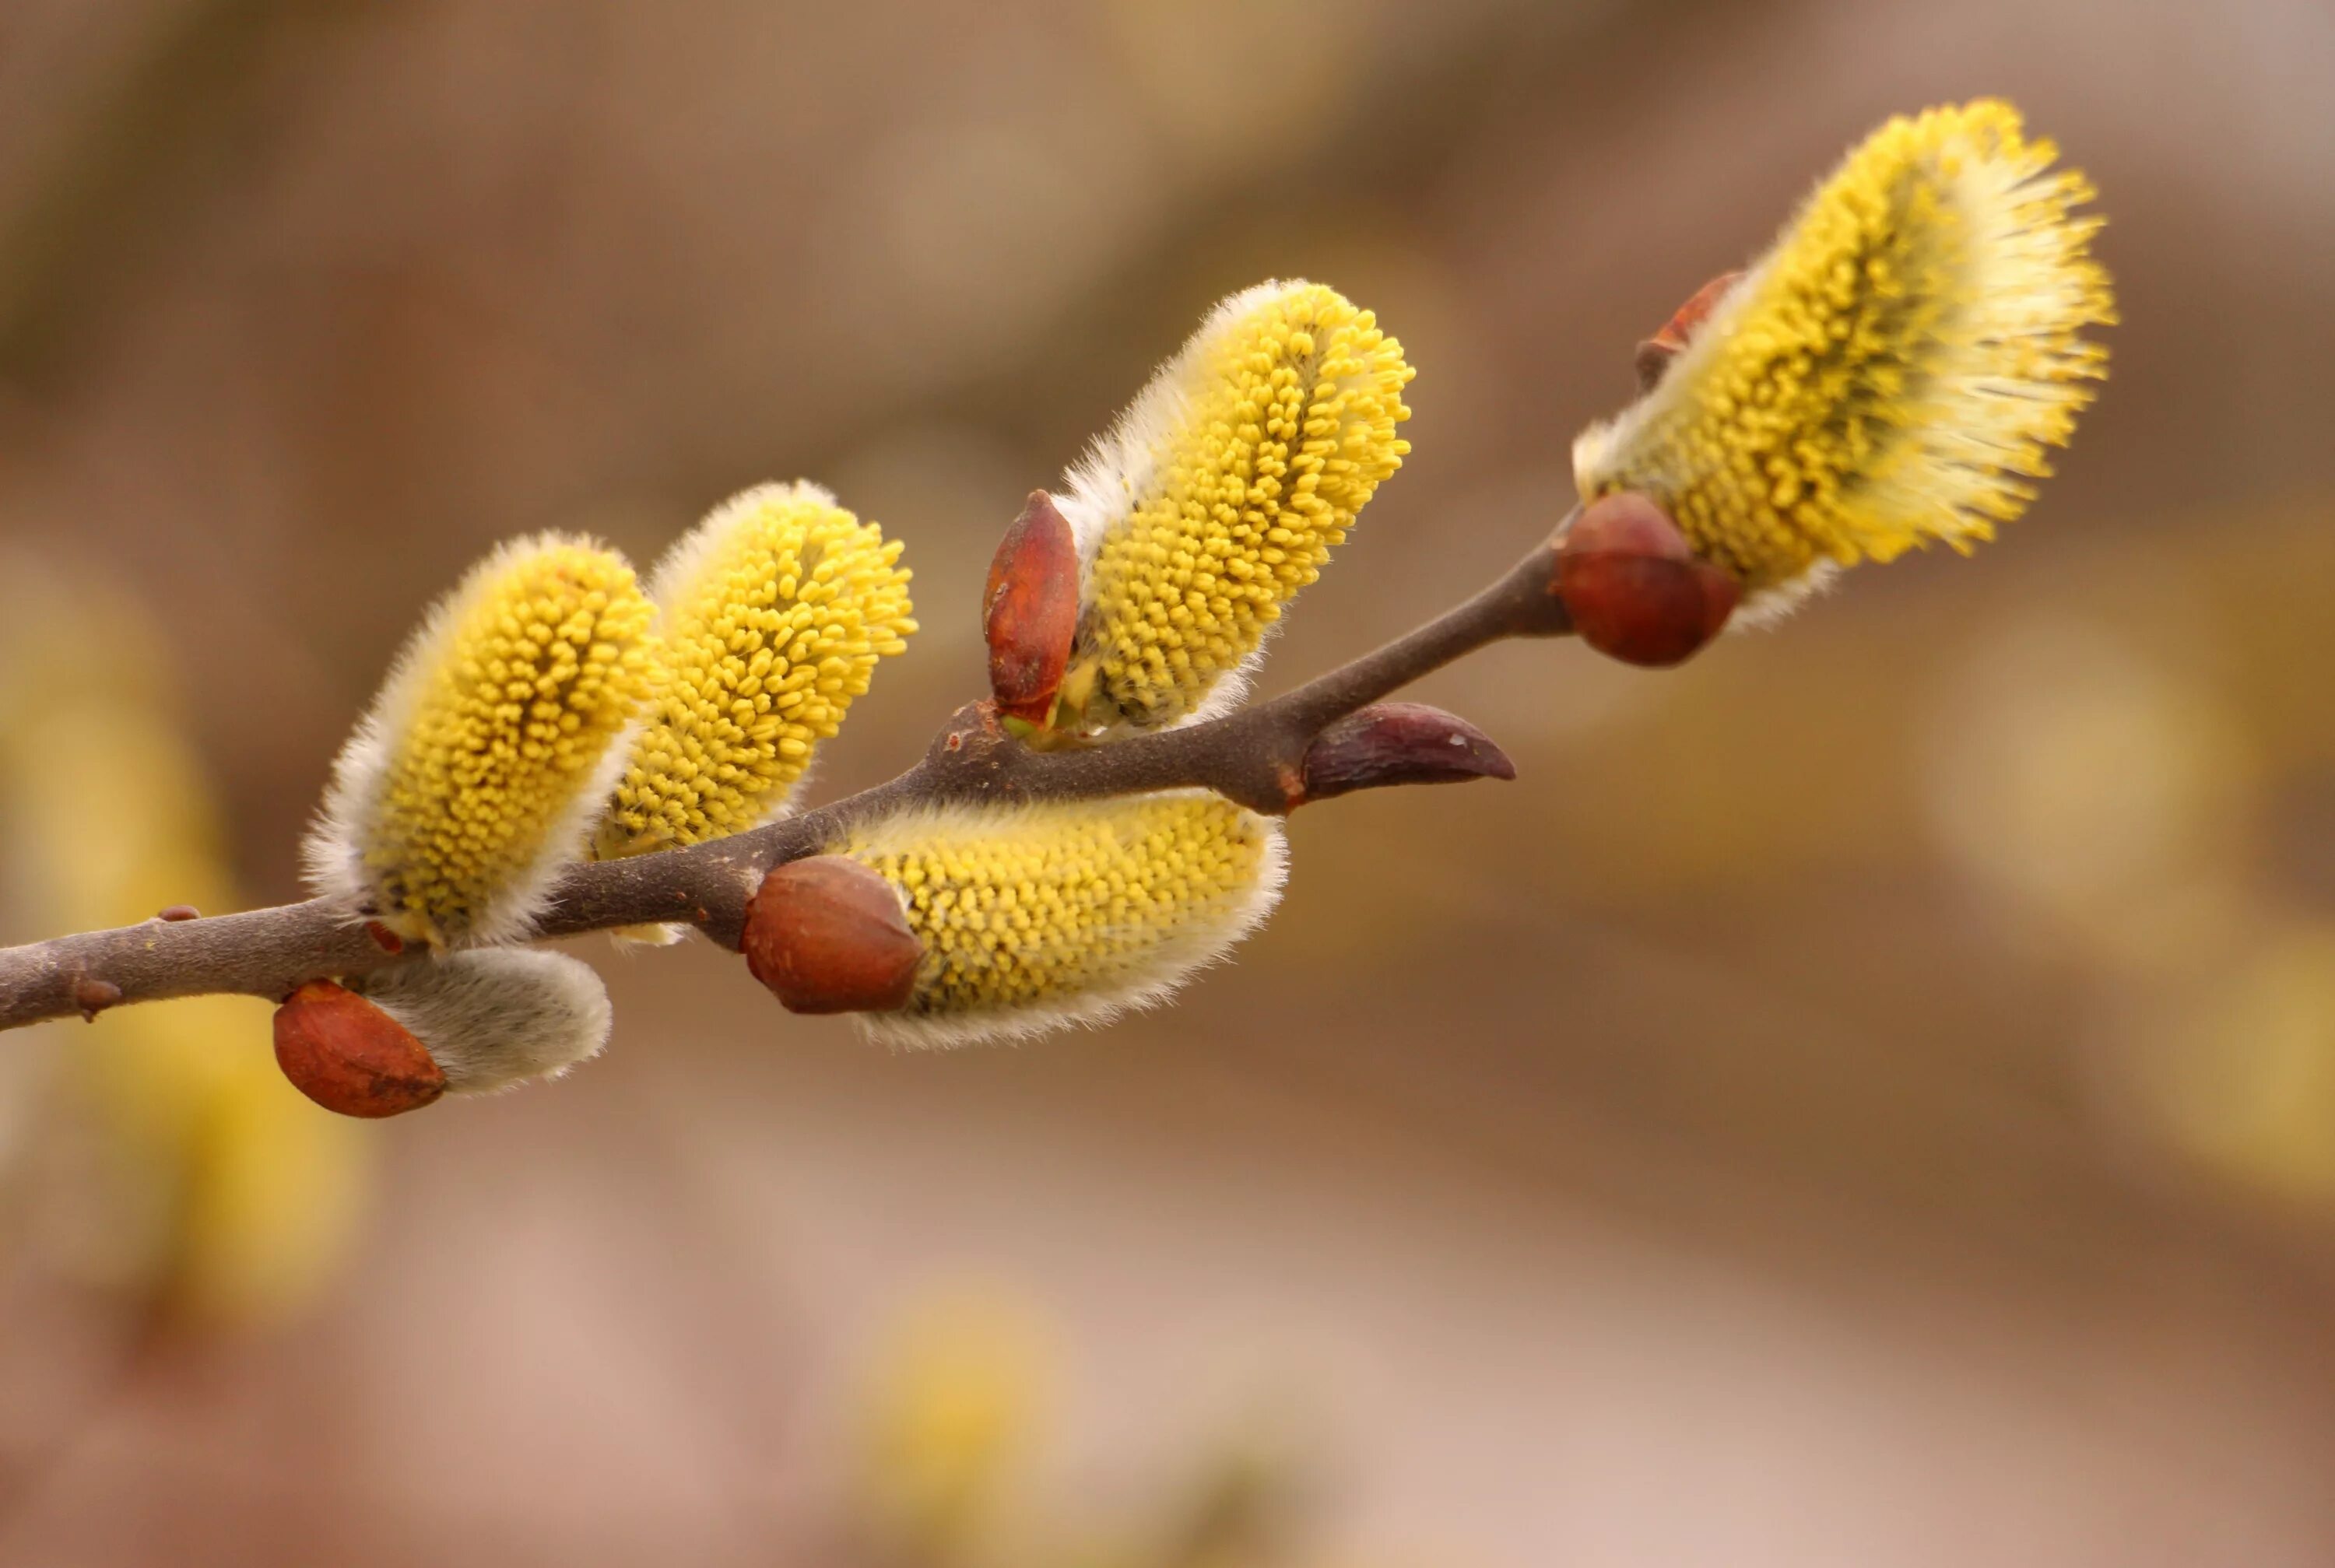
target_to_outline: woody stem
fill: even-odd
[[[562,878],[536,934],[544,939],[665,921],[693,924],[726,948],[739,945],[747,903],[771,866],[824,851],[857,821],[921,801],[1079,801],[1179,788],[1206,788],[1258,812],[1282,814],[1299,802],[1305,752],[1324,728],[1443,665],[1504,637],[1562,634],[1572,627],[1555,589],[1555,546],[1544,543],[1484,591],[1417,629],[1284,695],[1212,720],[1102,745],[1060,750],[1032,750],[1004,730],[985,701],[958,710],[916,766],[884,784],[755,829],[695,846],[574,866]],[[130,1003],[223,992],[280,1000],[305,982],[369,973],[418,957],[367,926],[360,912],[324,898],[230,915],[142,924],[0,949],[0,1030]]]

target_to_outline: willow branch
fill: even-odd
[[[1327,727],[1438,668],[1505,637],[1557,635],[1572,626],[1555,588],[1555,550],[1545,543],[1478,595],[1402,637],[1279,697],[1207,721],[1102,745],[1042,750],[1001,726],[989,702],[970,703],[951,717],[919,763],[886,784],[723,839],[622,859],[578,864],[563,876],[537,934],[544,939],[665,921],[689,924],[727,948],[739,945],[747,903],[771,866],[824,851],[861,819],[917,803],[1064,801],[1117,797],[1177,788],[1205,788],[1258,812],[1280,816],[1304,802],[1306,752]],[[369,973],[417,956],[343,903],[317,900],[212,917],[167,918],[0,950],[0,1030],[129,1003],[226,992],[280,1000],[306,981]]]

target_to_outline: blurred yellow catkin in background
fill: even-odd
[[[106,1279],[179,1319],[212,1327],[259,1326],[286,1317],[314,1298],[344,1253],[365,1184],[365,1149],[355,1128],[312,1107],[278,1073],[269,1045],[269,1002],[255,998],[209,997],[115,1010],[95,1020],[48,1025],[63,1058],[55,1103],[31,1108],[32,1118],[79,1113],[93,1131],[106,1190],[81,1235]],[[240,906],[220,848],[209,788],[198,758],[175,726],[167,663],[156,631],[134,604],[83,577],[20,555],[0,557],[0,901],[11,939],[130,924],[180,903],[214,914]]]
[[[919,1563],[954,1563],[982,1556],[1003,1524],[1010,1478],[1026,1459],[1053,1379],[1054,1337],[1035,1308],[1005,1291],[961,1284],[916,1301],[885,1338],[863,1408],[863,1440],[852,1512],[889,1558]]]
[[[1313,1512],[1300,1484],[1310,1469],[1273,1405],[1249,1401],[1234,1425],[1197,1437],[1165,1475],[1139,1482],[1128,1494],[1086,1482],[1066,1492],[1048,1480],[1042,1452],[1062,1445],[1063,1329],[1033,1298],[997,1283],[956,1282],[920,1290],[874,1347],[873,1375],[860,1393],[858,1464],[846,1502],[848,1532],[891,1568],[1324,1568],[1348,1560],[1324,1555],[1310,1544]]]

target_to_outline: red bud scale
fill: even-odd
[[[1625,663],[1652,667],[1675,665],[1700,650],[1721,629],[1739,601],[1741,587],[1729,575],[1696,557],[1681,531],[1651,498],[1633,491],[1603,496],[1588,505],[1558,541],[1556,585],[1578,634],[1592,648]]]
[[[895,1011],[909,1001],[924,947],[908,925],[898,895],[881,876],[854,859],[830,854],[791,862],[770,870],[749,905],[741,946],[751,972],[791,1011],[812,1014]]]
[[[419,1108],[436,1100],[446,1089],[446,1077],[428,1050],[404,1026],[373,1002],[326,980],[302,984],[278,1009],[274,1019],[275,1050],[280,1067],[293,1085],[323,1108],[350,1117],[380,1118]]]
[[[983,632],[988,645],[992,690],[1001,713],[1042,726],[1048,720],[1064,677],[1080,613],[1080,570],[1074,534],[1048,493],[1034,490],[1001,542],[990,571],[983,603]]]

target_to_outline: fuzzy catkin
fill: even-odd
[[[526,946],[463,952],[392,967],[353,980],[351,986],[390,1014],[424,1046],[445,1076],[447,1089],[458,1093],[491,1092],[534,1079],[557,1077],[601,1050],[611,1033],[614,1011],[604,986],[591,966],[568,954]]]
[[[916,628],[900,549],[815,485],[799,484],[751,489],[717,508],[671,549],[654,575],[652,591],[659,609],[666,676],[596,834],[596,851],[605,857],[695,843],[744,830],[782,810],[821,740],[833,735],[882,659],[900,653]]]
[[[1264,918],[1278,897],[1285,855],[1279,824],[1203,791],[1178,791],[1120,799],[1003,807],[925,808],[867,824],[837,847],[880,874],[899,894],[909,926],[926,949],[911,1002],[902,1012],[868,1017],[870,1033],[901,1044],[941,1044],[1032,1034],[1066,1022],[1091,1022],[1163,999],[1196,970],[1218,957]]]
[[[1737,576],[1758,597],[1788,592],[1829,566],[1884,560],[1933,540],[1964,550],[2025,509],[2051,447],[2064,445],[2105,369],[2105,351],[2080,332],[2115,319],[2107,277],[2088,249],[2100,220],[2070,214],[2095,193],[2079,173],[2052,169],[2054,145],[2025,138],[2018,111],[2000,102],[1983,101],[1888,121],[1818,187],[1768,255],[1720,303],[1646,398],[1576,441],[1575,479],[1584,498],[1621,490],[1646,491],[1668,509],[1699,553]]]
[[[1322,285],[1295,281],[1262,284],[1224,301],[1070,475],[1058,503],[1079,540],[1083,573],[1083,609],[1062,691],[1065,709],[1090,727],[1158,728],[1205,711],[1238,693],[1238,676],[1295,593],[1314,580],[1331,551],[1410,448],[1394,431],[1410,415],[1401,394],[1415,373],[1373,315]]]
[[[559,869],[575,858],[624,756],[623,740],[657,679],[653,607],[621,555],[584,539],[549,534],[505,545],[470,571],[410,640],[372,709],[341,752],[320,818],[305,847],[311,881],[322,893],[342,898],[406,938],[442,946],[509,940],[525,934]]]

